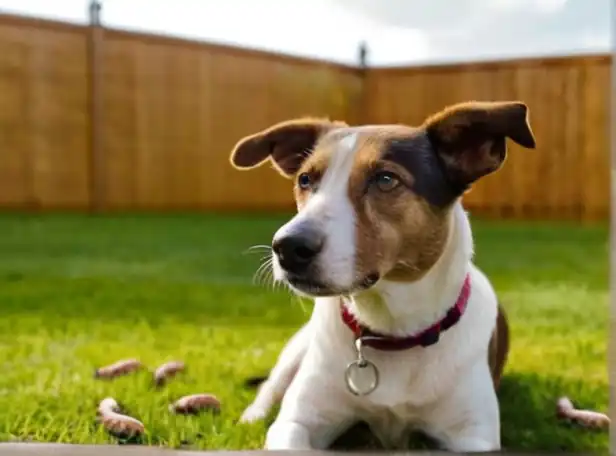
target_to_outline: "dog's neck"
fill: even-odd
[[[361,324],[376,332],[400,337],[416,334],[443,318],[448,310],[454,305],[461,291],[466,274],[469,270],[473,253],[473,241],[469,221],[460,203],[458,201],[451,210],[450,232],[443,254],[423,278],[411,283],[382,280],[374,288],[350,298],[347,302],[348,308]]]

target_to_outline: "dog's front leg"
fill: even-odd
[[[241,423],[249,423],[265,418],[272,408],[284,395],[287,389],[291,383],[301,363],[310,341],[310,323],[308,322],[292,337],[284,348],[279,356],[276,364],[267,379],[261,386],[253,402],[243,413],[240,419]]]
[[[343,432],[354,423],[354,413],[346,392],[339,388],[338,382],[332,377],[324,373],[328,372],[326,366],[316,366],[309,362],[302,365],[298,373],[283,398],[278,416],[267,432],[265,448],[269,450],[294,450],[325,449]],[[338,376],[339,382],[342,385],[342,376]]]
[[[462,378],[450,395],[443,399],[434,410],[430,418],[432,430],[427,432],[433,435],[445,449],[455,452],[484,452],[497,451],[501,450],[499,406],[488,365],[482,361],[473,367],[470,373]]]

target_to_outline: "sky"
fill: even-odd
[[[357,63],[358,46],[363,40],[368,46],[368,63],[373,66],[386,66],[490,60],[508,58],[598,53],[610,51],[610,0],[271,0],[101,0],[103,4],[102,21],[108,27],[163,34],[322,59],[353,65]],[[79,23],[87,23],[88,0],[0,0],[0,12],[28,15]]]

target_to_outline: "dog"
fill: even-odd
[[[272,244],[274,279],[285,283],[294,293],[315,299],[310,320],[291,338],[240,421],[251,422],[265,418],[280,400],[280,411],[267,432],[264,448],[272,450],[327,449],[344,431],[360,421],[367,424],[386,449],[406,449],[410,432],[418,429],[432,438],[444,449],[455,452],[500,451],[500,415],[496,393],[508,353],[509,337],[507,318],[487,277],[473,263],[473,241],[470,222],[460,200],[477,180],[498,170],[506,159],[507,138],[527,149],[536,148],[527,105],[521,101],[475,102],[455,104],[427,118],[421,126],[393,125],[351,126],[341,121],[307,117],[283,122],[240,140],[231,151],[230,162],[237,169],[248,170],[269,162],[282,175],[293,180],[297,214],[274,234]]]

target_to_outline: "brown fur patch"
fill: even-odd
[[[461,192],[478,179],[499,169],[506,157],[506,137],[526,148],[535,148],[535,140],[529,122],[529,111],[525,104],[517,101],[497,102],[477,102],[473,101],[450,106],[438,113],[427,118],[422,127],[427,133],[437,153],[441,158],[451,181]]]
[[[500,381],[508,355],[509,347],[509,328],[506,313],[499,303],[495,330],[492,335],[489,345],[488,360],[495,388],[498,389]]]
[[[374,134],[370,133],[362,137],[361,148],[357,154],[354,168],[349,183],[349,196],[355,210],[357,219],[356,256],[356,274],[360,277],[375,273],[390,280],[411,281],[420,279],[439,259],[446,243],[448,231],[446,212],[430,207],[423,195],[416,193],[415,186],[421,179],[415,169],[402,160],[397,160],[388,154],[390,142],[422,135],[416,129],[400,126],[389,126]],[[397,187],[389,191],[383,192],[370,182],[377,172],[392,172],[400,181]],[[416,150],[409,150],[409,154],[420,153]]]
[[[423,128],[428,129],[435,127],[439,129],[443,140],[447,142],[452,142],[458,139],[461,130],[476,125],[480,126],[480,131],[485,131],[491,135],[508,137],[522,146],[528,148],[535,148],[535,142],[529,122],[529,112],[527,107],[523,102],[517,101],[489,102],[469,101],[448,106],[441,111],[430,116],[423,122]]]

